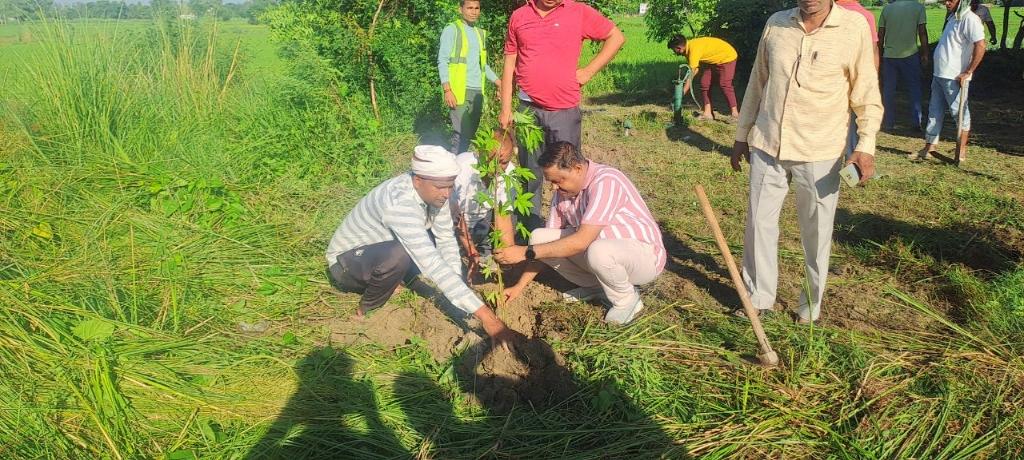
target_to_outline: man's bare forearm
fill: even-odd
[[[513,78],[516,64],[517,56],[516,54],[506,54],[503,69],[501,81],[501,99],[502,110],[512,111]]]
[[[986,50],[984,39],[975,43],[971,61],[966,71],[973,74],[973,73],[977,68],[980,64],[985,54]]]

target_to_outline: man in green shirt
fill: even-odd
[[[924,7],[915,0],[897,0],[884,7],[878,22],[878,45],[881,49],[882,55],[881,77],[884,112],[881,128],[885,130],[894,130],[896,109],[895,98],[897,85],[901,83],[905,86],[909,94],[910,104],[910,124],[913,129],[921,130],[922,121],[921,90],[921,66],[927,65],[929,57],[929,45],[926,24],[927,20]]]

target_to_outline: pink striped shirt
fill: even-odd
[[[565,196],[559,191],[555,193],[546,227],[557,229],[571,227],[577,229],[583,224],[604,226],[598,237],[600,239],[634,239],[650,244],[654,249],[658,262],[658,271],[663,270],[666,262],[666,254],[660,229],[635,186],[621,171],[609,166],[589,161],[583,189],[574,197]]]

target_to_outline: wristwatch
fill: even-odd
[[[527,260],[535,260],[536,256],[535,252],[533,248],[533,245],[528,245],[525,252],[525,256]]]

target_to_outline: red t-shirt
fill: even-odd
[[[519,88],[526,93],[535,104],[546,110],[561,110],[578,106],[581,99],[580,88],[575,75],[579,61],[583,39],[603,40],[608,37],[614,25],[610,20],[588,5],[571,0],[564,0],[544,17],[540,16],[533,0],[528,0],[526,4],[515,10],[509,20],[505,48],[505,55],[517,55],[515,70],[515,81]]]

